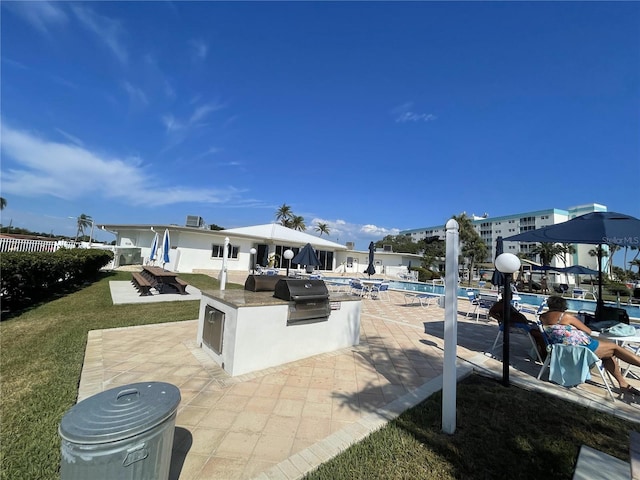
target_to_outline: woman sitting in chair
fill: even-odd
[[[545,359],[547,354],[546,345],[536,322],[529,320],[526,316],[511,305],[510,308],[510,323],[511,327],[519,328],[528,331],[531,336],[534,340],[541,359]],[[488,315],[498,321],[499,325],[502,327],[503,322],[504,304],[502,299],[494,304],[490,309]]]
[[[566,312],[567,306],[566,299],[560,296],[551,296],[547,299],[548,311],[540,316],[546,335],[551,343],[585,346],[595,353],[597,357],[601,359],[606,370],[610,372],[618,382],[622,392],[640,396],[640,391],[629,384],[622,374],[618,361],[619,359],[636,366],[640,366],[640,357],[620,346],[614,342],[602,339],[598,340],[590,337],[591,329],[574,316]]]

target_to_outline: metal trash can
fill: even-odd
[[[179,389],[172,384],[160,382],[142,382],[108,390],[81,401],[69,410],[62,419],[59,428],[61,440],[61,480],[113,479],[124,480],[165,480],[169,477],[176,413],[181,399]]]

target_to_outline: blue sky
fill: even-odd
[[[317,222],[328,223],[334,242],[355,241],[358,248],[400,230],[440,224],[462,212],[496,216],[592,203],[640,217],[638,186],[640,175],[640,4],[633,2],[257,2],[1,2],[2,195],[9,202],[2,214],[2,224],[73,236],[76,223],[67,217],[90,214],[97,223],[183,223],[190,214],[227,228],[269,223],[283,202],[305,218],[309,234]],[[110,241],[114,237],[103,232],[96,237]]]

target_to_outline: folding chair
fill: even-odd
[[[550,344],[547,346],[548,354],[537,377],[540,380],[545,370],[549,367],[549,381],[568,387],[572,387],[591,379],[589,369],[595,365],[611,400],[615,402],[615,398],[613,394],[607,378],[609,374],[605,369],[601,360],[590,350],[585,346],[578,346],[558,344]]]
[[[590,350],[585,346],[575,346],[551,343],[539,318],[537,317],[536,322],[544,340],[547,346],[547,356],[536,379],[540,380],[545,370],[549,367],[549,381],[568,387],[575,386],[590,379],[590,368],[595,365],[606,389],[612,401],[616,402],[609,384],[611,378],[609,373],[605,369],[602,361]]]

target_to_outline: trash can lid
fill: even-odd
[[[92,444],[119,441],[140,434],[160,424],[173,415],[181,399],[179,388],[171,384],[162,382],[141,382],[127,385],[102,392],[86,399],[73,406],[63,417],[59,429],[59,434],[65,440],[76,443],[87,443]]]

